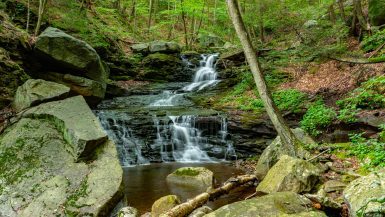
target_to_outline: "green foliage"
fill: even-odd
[[[199,171],[195,170],[191,168],[181,168],[175,171],[175,175],[180,176],[195,176],[199,175]]]
[[[289,90],[284,90],[278,91],[273,93],[273,99],[279,109],[282,110],[290,111],[294,113],[300,113],[302,110],[304,106],[303,106],[307,99],[306,94],[297,90],[293,89],[287,89]]]
[[[361,43],[361,48],[362,46],[363,51],[368,52],[375,50],[381,45],[385,42],[385,29],[382,29],[384,30],[378,31],[374,34],[370,36],[366,35]]]
[[[352,134],[351,133],[350,138],[352,145],[352,146],[349,153],[355,156],[359,159],[365,162],[364,164],[364,168],[369,169],[374,168],[376,167],[381,168],[385,166],[385,148],[384,150],[385,143],[381,142],[376,139],[365,139],[362,135],[364,134],[362,133],[358,134]]]
[[[323,128],[324,129],[331,124],[336,117],[336,113],[333,109],[329,108],[324,104],[322,100],[318,100],[318,101],[312,104],[307,111],[304,116],[300,123],[302,128],[307,132],[313,136],[317,136],[322,133]]]
[[[358,88],[352,91],[347,98],[337,101],[336,103],[341,109],[337,118],[345,122],[352,122],[356,121],[355,116],[358,111],[362,109],[379,109],[385,107],[385,99],[384,95],[385,91],[385,76],[379,76],[371,79],[364,83]]]

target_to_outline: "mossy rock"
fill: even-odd
[[[182,70],[182,61],[178,58],[172,55],[160,53],[155,53],[149,55],[143,59],[143,67],[144,67],[143,71],[140,76],[145,79],[153,80],[174,81],[178,80],[178,72]]]
[[[171,185],[185,186],[190,188],[193,189],[204,191],[208,188],[212,187],[213,181],[213,172],[203,167],[184,167],[178,169],[172,173],[167,176],[167,183]]]
[[[357,179],[353,181],[347,186],[343,192],[343,196],[347,205],[348,205],[350,214],[352,217],[373,216],[385,216],[385,201],[384,197],[385,193],[385,171],[383,170],[377,172],[373,172],[366,176]]]
[[[163,213],[180,204],[181,202],[179,198],[175,195],[169,195],[162,197],[153,203],[151,210],[151,216],[154,217],[158,217]]]
[[[278,192],[267,195],[226,205],[209,214],[205,215],[205,217],[223,217],[246,216],[264,217],[273,216],[279,217],[288,216],[302,216],[327,217],[323,212],[317,211],[311,208],[312,202],[305,197],[292,192]]]
[[[298,193],[307,192],[311,191],[315,185],[318,181],[320,176],[320,170],[315,166],[309,162],[299,159],[290,157],[286,155],[282,155],[277,163],[270,169],[265,177],[259,185],[257,186],[256,191],[260,191],[265,193],[269,193],[283,191],[290,191]]]

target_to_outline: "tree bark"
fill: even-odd
[[[347,20],[344,7],[343,2],[343,0],[337,0],[338,5],[341,15],[341,16],[345,23],[347,23]]]
[[[189,47],[188,40],[188,34],[187,27],[186,18],[183,5],[183,0],[180,0],[182,13],[182,18],[184,30],[184,34],[185,44],[187,48]]]
[[[287,124],[283,118],[280,112],[274,103],[270,92],[267,86],[256,54],[247,33],[239,10],[238,5],[236,0],[226,0],[230,16],[238,36],[239,37],[244,50],[245,56],[248,62],[256,84],[258,91],[268,115],[272,122],[277,132],[281,139],[283,148],[288,155],[293,156],[297,156],[297,148],[300,143]]]
[[[153,8],[153,0],[150,0],[149,3],[149,12],[148,27],[148,32],[150,32],[152,18]]]
[[[38,17],[38,19],[37,24],[35,30],[35,34],[33,35],[37,36],[39,34],[42,20],[44,16],[45,10],[46,10],[47,0],[39,0]]]
[[[214,200],[222,195],[227,194],[233,189],[239,186],[243,185],[247,183],[256,181],[256,177],[253,175],[242,175],[244,176],[239,176],[235,178],[231,178],[221,187],[208,192],[203,193],[198,195],[194,198],[173,208],[170,210],[160,215],[160,217],[182,217],[188,215],[196,209],[200,207],[210,200]]]

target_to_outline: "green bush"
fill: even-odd
[[[293,89],[287,89],[289,90],[284,90],[278,91],[273,93],[273,97],[274,101],[279,109],[282,110],[290,111],[294,113],[299,113],[301,112],[305,102],[306,102],[307,98],[306,94],[297,90]]]
[[[378,31],[374,34],[373,35],[364,37],[364,38],[361,44],[362,49],[366,52],[372,51],[378,48],[381,44],[385,42],[385,29]]]
[[[350,148],[349,154],[355,156],[362,161],[365,161],[364,168],[368,169],[370,168],[377,167],[381,168],[385,166],[385,151],[384,147],[385,143],[381,142],[376,139],[368,139],[368,140],[362,137],[363,133],[359,133],[361,134],[352,134],[351,133],[350,138],[352,145],[351,150]]]
[[[385,99],[384,95],[385,91],[385,76],[378,76],[367,81],[363,83],[360,87],[353,90],[347,98],[337,101],[336,103],[340,108],[338,119],[345,122],[352,122],[356,121],[355,115],[359,110],[364,109],[377,109],[385,107]]]
[[[302,128],[307,132],[313,136],[317,136],[322,133],[322,129],[323,129],[330,125],[336,117],[336,113],[333,109],[329,108],[324,104],[322,100],[318,100],[318,101],[312,104],[307,111],[300,123]]]

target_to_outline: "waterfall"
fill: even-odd
[[[183,94],[176,94],[176,93],[172,91],[166,90],[167,91],[163,91],[163,93],[161,95],[161,99],[158,100],[150,104],[150,106],[159,106],[157,107],[166,106],[173,106],[177,105],[175,103],[179,97],[183,97]]]
[[[202,59],[200,62],[200,66],[198,70],[196,72],[194,76],[193,82],[189,85],[183,88],[184,91],[198,91],[210,86],[211,86],[219,82],[219,80],[217,80],[217,73],[215,69],[215,62],[219,55],[217,54],[211,54],[209,55],[202,55]]]

